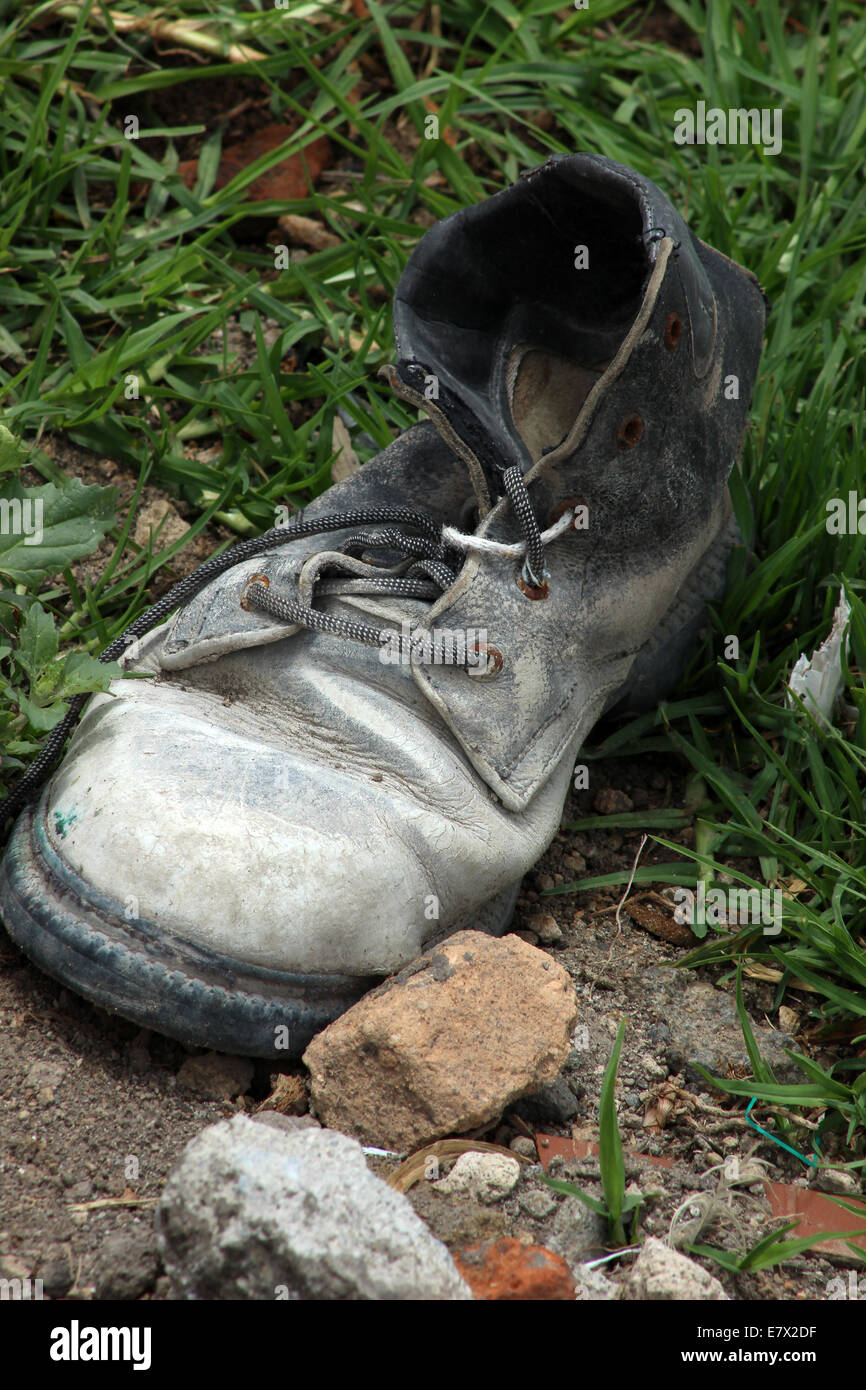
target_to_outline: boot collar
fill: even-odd
[[[489,200],[454,214],[430,230],[413,253],[397,287],[394,306],[395,339],[402,363],[388,374],[394,390],[426,412],[468,465],[483,516],[501,490],[497,474],[516,463],[532,478],[544,464],[540,452],[528,448],[512,416],[514,377],[521,356],[533,350],[553,352],[600,375],[565,438],[546,450],[545,459],[570,449],[600,393],[621,371],[651,307],[670,255],[685,305],[689,347],[694,377],[702,379],[712,359],[716,332],[716,301],[693,236],[668,199],[648,180],[610,159],[587,154],[553,157]],[[578,269],[583,246],[590,264]]]

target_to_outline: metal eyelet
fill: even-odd
[[[674,351],[677,347],[681,338],[682,332],[682,323],[680,317],[676,312],[672,312],[669,316],[665,325],[664,338],[664,342],[665,348],[669,351]]]
[[[242,609],[246,611],[252,611],[249,603],[246,597],[247,591],[252,584],[257,583],[261,583],[264,587],[269,588],[270,584],[268,576],[264,574],[255,574],[247,581],[239,601]]]
[[[566,511],[570,511],[574,512],[580,507],[586,507],[588,510],[588,505],[583,497],[576,497],[566,499],[561,502],[554,508],[550,514],[548,522],[548,527],[552,527],[563,516]],[[573,516],[570,529],[576,530],[574,522],[575,518]]]
[[[499,649],[484,642],[475,641],[471,649],[478,654],[485,653],[487,657],[487,663],[486,668],[471,666],[466,667],[467,675],[476,680],[490,679],[499,675],[504,665],[504,656]]]
[[[546,600],[549,596],[549,585],[545,579],[540,586],[531,584],[529,580],[525,578],[523,571],[519,570],[516,575],[516,581],[521,590],[526,597],[533,601]]]
[[[616,439],[619,449],[624,450],[632,448],[640,441],[644,428],[642,419],[638,415],[633,415],[625,420],[616,431]]]

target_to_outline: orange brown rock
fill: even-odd
[[[577,1010],[574,988],[566,971],[544,953],[510,935],[499,940],[477,931],[462,931],[447,939],[368,994],[315,1038],[303,1057],[312,1077],[312,1096],[317,1115],[327,1125],[371,1144],[407,1153],[438,1138],[471,1131],[499,1117],[511,1102],[555,1077],[568,1056]]]

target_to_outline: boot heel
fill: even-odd
[[[731,512],[713,540],[685,580],[675,600],[638,654],[626,684],[612,699],[604,714],[640,714],[650,709],[675,689],[700,643],[700,634],[707,621],[706,604],[720,599],[725,592],[727,564],[732,547],[743,540],[734,516]]]

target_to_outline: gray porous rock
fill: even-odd
[[[345,1135],[330,1130],[308,1129],[291,1134],[238,1116],[205,1129],[189,1144],[165,1185],[156,1214],[159,1247],[176,1291],[186,1299],[465,1300],[472,1297],[444,1245],[432,1236],[406,1199],[369,1171],[360,1144]]]

